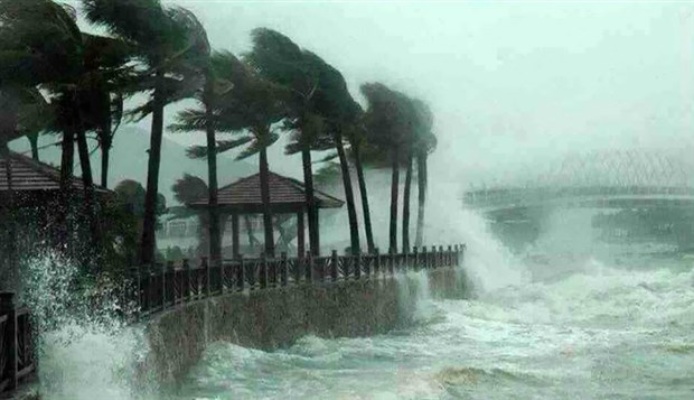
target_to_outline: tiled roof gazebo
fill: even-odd
[[[232,250],[234,255],[238,254],[239,240],[238,216],[246,214],[257,214],[262,213],[263,209],[261,197],[260,180],[260,174],[255,174],[218,189],[218,204],[221,213],[231,214],[232,220]],[[304,215],[307,210],[305,198],[305,188],[303,182],[269,172],[270,203],[272,214],[296,214],[298,220],[297,227],[298,241],[297,246],[299,255],[303,255],[305,247],[304,234]],[[325,208],[341,208],[345,202],[318,190],[314,190],[315,201],[318,209]],[[186,205],[192,208],[207,208],[209,203],[206,196]]]
[[[50,198],[54,198],[60,190],[60,171],[50,165],[36,161],[29,157],[15,152],[9,152],[9,159],[0,155],[0,199],[5,197],[9,188],[7,167],[10,166],[10,173],[13,192],[18,206],[33,205],[41,204]],[[82,179],[72,177],[72,188],[81,194],[84,188]],[[95,185],[96,192],[102,194],[111,193],[106,189]]]

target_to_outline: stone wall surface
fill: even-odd
[[[410,322],[417,296],[403,295],[398,286],[398,279],[388,277],[381,279],[340,281],[336,283],[312,284],[234,293],[186,304],[163,313],[148,321],[145,330],[149,348],[147,355],[140,368],[149,371],[149,377],[161,386],[172,387],[181,382],[190,368],[199,361],[207,345],[217,341],[224,341],[247,347],[271,351],[278,348],[289,346],[301,337],[311,334],[321,337],[354,337],[381,334]],[[465,281],[458,268],[441,268],[426,272],[432,296],[441,297],[461,297],[465,289]]]

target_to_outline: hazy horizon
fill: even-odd
[[[523,164],[545,164],[550,157],[578,151],[633,148],[694,149],[690,137],[694,121],[692,114],[694,55],[690,42],[694,29],[694,5],[677,2],[479,1],[208,1],[163,1],[192,10],[206,28],[213,49],[228,49],[239,56],[250,49],[250,31],[258,26],[278,30],[301,46],[316,53],[342,72],[354,97],[364,105],[359,89],[361,83],[379,81],[429,103],[434,112],[439,147],[432,160],[432,167],[451,181]],[[300,178],[300,156],[284,157],[282,140],[269,150],[272,170]],[[167,135],[173,140],[185,145],[204,142],[204,135]],[[193,101],[166,107],[166,121],[171,122],[175,112]],[[137,124],[149,131],[149,117]]]

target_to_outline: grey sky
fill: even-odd
[[[656,1],[602,2],[496,1],[207,1],[167,1],[193,10],[204,24],[214,47],[240,53],[249,50],[249,30],[261,26],[278,30],[319,55],[343,72],[355,97],[362,102],[358,89],[362,82],[379,81],[429,102],[435,113],[440,146],[436,159],[453,175],[511,160],[536,159],[549,153],[594,148],[682,146],[693,135],[692,128],[694,7],[692,3]],[[299,159],[283,159],[279,145],[271,153],[273,168],[298,176]],[[175,136],[178,141],[188,142],[190,138]]]

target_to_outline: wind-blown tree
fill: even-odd
[[[208,157],[213,154],[248,145],[236,158],[240,160],[259,154],[259,170],[263,208],[263,216],[265,247],[265,253],[270,257],[274,256],[274,232],[270,200],[269,177],[269,167],[267,157],[267,148],[278,140],[279,136],[272,128],[273,124],[285,118],[287,114],[286,99],[286,89],[260,77],[247,65],[228,52],[221,52],[212,57],[212,66],[219,81],[226,89],[216,97],[212,111],[187,110],[179,114],[179,124],[172,126],[173,130],[186,131],[193,131],[209,124],[211,117],[216,131],[234,133],[241,136],[230,140],[220,140],[215,144],[216,152],[210,151],[210,146],[193,146],[188,153],[191,158]]]
[[[380,83],[369,83],[361,85],[361,90],[368,102],[368,109],[365,116],[365,120],[370,142],[382,151],[390,153],[390,158],[392,171],[391,186],[391,197],[389,235],[389,252],[397,251],[397,217],[399,190],[399,172],[404,144],[411,125],[411,102],[404,94],[392,90]]]
[[[1,1],[0,9],[2,45],[0,45],[0,79],[5,82],[13,82],[26,88],[34,88],[40,84],[50,93],[52,114],[50,129],[63,135],[60,182],[63,195],[62,220],[67,224],[71,198],[75,138],[78,146],[84,187],[85,210],[88,217],[94,251],[98,248],[100,229],[95,208],[96,202],[86,137],[86,132],[91,129],[98,110],[98,103],[94,95],[96,86],[107,81],[109,72],[118,69],[127,61],[125,46],[121,42],[111,39],[82,33],[76,25],[76,13],[70,7],[47,0],[28,0],[20,2]],[[24,124],[24,129],[30,129],[37,124],[33,122]],[[66,225],[62,236],[66,239],[70,230]],[[45,109],[39,100],[33,103]]]
[[[366,144],[366,131],[363,122],[363,113],[359,120],[346,129],[345,135],[350,145],[350,154],[354,164],[357,174],[357,179],[360,192],[364,225],[367,243],[367,248],[369,253],[375,253],[375,245],[373,235],[368,195],[362,158],[362,149]]]
[[[417,162],[418,196],[418,213],[416,231],[415,246],[421,247],[423,244],[423,236],[426,196],[428,184],[428,173],[427,162],[429,154],[436,148],[437,143],[436,136],[432,133],[433,121],[433,115],[428,105],[421,101],[415,100],[415,108],[417,112],[419,124],[416,127],[415,149],[414,156]]]
[[[183,178],[177,180],[171,188],[177,201],[183,204],[187,204],[197,200],[209,193],[209,189],[207,183],[202,179],[196,176],[184,174]],[[199,224],[198,232],[199,242],[197,254],[204,254],[209,250],[211,237],[209,235],[210,218],[209,213],[201,212],[194,212],[198,216]]]
[[[170,127],[174,131],[192,132],[197,131],[205,131],[207,144],[204,156],[207,158],[209,187],[207,188],[208,200],[207,234],[209,246],[208,251],[213,266],[221,262],[222,254],[222,245],[220,215],[218,201],[217,157],[216,136],[218,123],[217,119],[220,97],[231,88],[231,82],[222,78],[220,67],[220,54],[210,56],[204,69],[205,79],[196,90],[195,97],[201,105],[201,109],[191,109],[180,112],[177,116],[179,123]]]
[[[339,159],[347,207],[350,230],[350,250],[354,253],[360,252],[359,230],[349,164],[344,145],[346,131],[350,130],[359,120],[360,116],[363,112],[358,104],[354,101],[349,92],[344,78],[340,72],[312,53],[307,52],[305,56],[313,65],[313,69],[318,71],[318,88],[312,101],[314,110],[326,120],[326,129],[335,148]]]
[[[27,94],[30,95],[29,101],[22,103],[19,116],[19,122],[17,127],[18,133],[27,138],[30,144],[32,158],[36,161],[40,161],[39,148],[38,143],[40,134],[48,129],[51,125],[53,120],[53,116],[51,112],[50,105],[44,96],[36,89],[28,90]]]
[[[146,192],[141,183],[130,179],[124,179],[115,185],[114,190],[117,201],[121,206],[127,209],[127,214],[132,216],[135,220],[136,237],[140,237],[143,226]],[[164,214],[166,211],[166,199],[162,194],[158,194],[157,208],[156,213],[157,216]],[[135,255],[128,258],[134,262]],[[130,242],[126,245],[134,245],[134,242]]]
[[[286,148],[287,155],[301,152],[308,221],[310,251],[315,255],[320,254],[320,245],[318,229],[318,211],[315,200],[312,169],[311,150],[322,150],[332,147],[330,143],[319,140],[324,131],[324,121],[313,108],[313,100],[319,85],[319,74],[313,62],[306,57],[306,52],[284,35],[266,28],[259,28],[252,31],[253,49],[245,58],[249,63],[261,76],[288,89],[287,103],[291,114],[285,121],[284,129],[292,133],[292,142]]]
[[[184,8],[176,7],[163,7],[159,0],[82,0],[86,18],[92,23],[106,27],[110,33],[133,44],[140,62],[134,90],[151,92],[150,101],[134,110],[140,118],[152,114],[152,119],[148,167],[147,191],[139,261],[143,264],[148,264],[154,261],[156,241],[155,237],[156,209],[163,130],[164,109],[166,104],[191,96],[203,76],[204,66],[210,52],[210,47],[205,30],[193,14]]]
[[[403,249],[410,249],[410,201],[414,159],[423,152],[426,154],[429,148],[428,140],[433,123],[433,116],[430,109],[427,104],[418,99],[409,99],[409,104],[407,105],[410,109],[409,114],[408,129],[405,133],[405,157],[406,175],[403,196],[403,216],[402,237]],[[423,224],[424,200],[426,189],[426,177],[419,175],[421,186],[420,185],[419,195],[418,234],[421,234],[420,217]]]
[[[77,74],[78,66],[75,61],[76,44],[81,34],[64,8],[49,0],[29,0],[20,2],[9,0],[0,0],[0,80],[5,94],[14,93],[13,107],[18,107],[18,93],[27,90],[32,90],[42,84],[71,81]],[[17,109],[8,109],[5,115],[13,115],[16,121],[5,125],[16,131]],[[64,170],[61,174],[62,193],[66,193],[67,183]],[[65,211],[58,214],[65,215]]]

